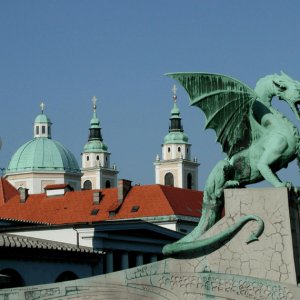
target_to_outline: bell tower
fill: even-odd
[[[165,137],[162,146],[162,158],[161,160],[158,154],[154,163],[155,169],[155,180],[156,184],[168,185],[187,189],[198,190],[198,170],[199,164],[196,157],[191,161],[191,144],[188,143],[188,137],[184,132],[181,122],[180,111],[177,106],[177,97],[176,93],[177,89],[174,84],[173,91],[174,106],[171,112],[171,117],[170,119],[171,123],[169,127],[169,132]]]
[[[115,163],[111,169],[110,164],[110,157],[111,153],[107,151],[108,147],[103,141],[101,133],[100,121],[97,117],[96,110],[97,106],[96,105],[97,98],[96,100],[95,95],[92,100],[94,104],[93,107],[93,117],[90,122],[91,125],[89,129],[90,131],[88,142],[84,147],[84,152],[80,155],[82,155],[82,166],[81,170],[83,174],[81,178],[81,185],[82,189],[102,189],[106,188],[117,187],[117,174],[120,172],[116,170],[116,166]]]

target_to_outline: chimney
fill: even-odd
[[[99,205],[101,198],[101,191],[94,191],[93,194],[93,205]]]
[[[20,195],[20,203],[25,203],[26,200],[28,196],[28,190],[30,189],[25,188],[21,188],[19,189]]]
[[[133,181],[123,179],[119,179],[118,182],[118,202],[123,202],[125,198],[131,187],[131,182]]]

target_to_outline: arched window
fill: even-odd
[[[106,161],[108,161],[108,157],[107,156],[105,157]]]
[[[79,277],[74,273],[70,271],[66,271],[62,273],[56,278],[55,283],[59,282],[63,282],[66,281],[79,279]]]
[[[97,155],[96,158],[97,161],[99,161],[99,155]]]
[[[178,151],[180,154],[181,150],[181,147],[178,147]]]
[[[171,151],[171,148],[169,146],[168,148],[168,153],[172,152]]]
[[[187,178],[187,189],[192,189],[192,177],[191,173],[188,173]]]
[[[165,176],[165,185],[170,186],[174,186],[174,178],[173,174],[169,172],[169,174],[168,172]]]
[[[4,269],[0,271],[1,276],[2,275],[5,275],[10,276],[10,282],[6,284],[0,284],[0,287],[3,288],[7,288],[24,287],[25,285],[25,283],[21,275],[16,271],[8,268],[9,269]]]
[[[86,156],[86,160],[89,161],[89,156]]]
[[[106,180],[105,184],[105,188],[110,188],[111,186],[111,182],[108,180]]]
[[[90,180],[86,180],[84,183],[83,188],[85,190],[91,190],[92,188],[92,182]]]

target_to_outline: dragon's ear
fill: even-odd
[[[281,70],[281,75],[286,78],[290,80],[294,80],[293,79],[282,71]]]

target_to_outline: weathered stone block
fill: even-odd
[[[209,299],[220,300],[244,300],[248,299],[261,300],[300,300],[300,288],[296,285],[300,282],[299,271],[299,222],[297,209],[294,199],[288,196],[287,188],[266,188],[264,189],[245,189],[225,190],[225,216],[199,239],[212,237],[221,230],[225,230],[245,216],[251,214],[258,216],[264,221],[265,227],[264,231],[257,241],[247,244],[246,242],[250,235],[258,229],[257,221],[250,221],[240,230],[232,234],[229,238],[205,249],[199,249],[182,253],[175,257],[134,268],[101,276],[55,284],[0,291],[0,299],[46,299],[51,295],[51,299],[136,299],[205,300]]]

